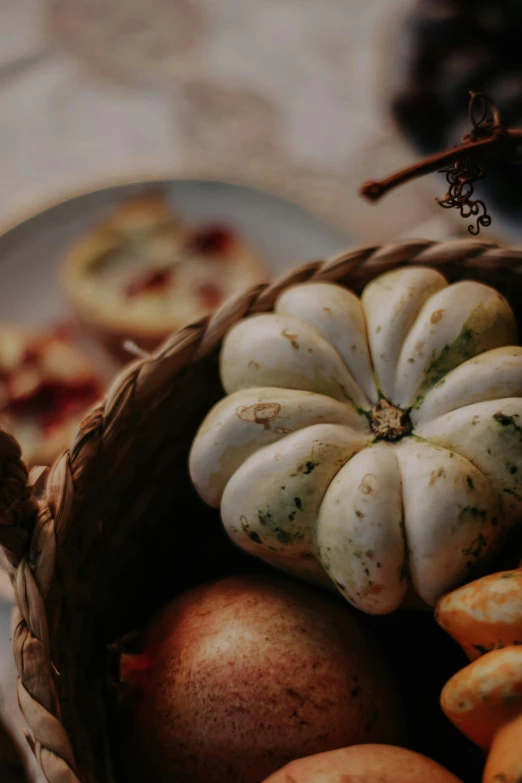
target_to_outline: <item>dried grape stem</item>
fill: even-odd
[[[485,154],[491,155],[497,153],[503,146],[513,142],[515,146],[522,141],[522,130],[505,130],[500,127],[494,129],[490,137],[476,141],[469,141],[457,146],[450,150],[432,156],[397,172],[382,181],[370,181],[363,184],[360,190],[360,194],[372,202],[376,202],[387,193],[393,189],[414,179],[427,174],[438,172],[448,164],[452,164],[465,157],[479,157]]]

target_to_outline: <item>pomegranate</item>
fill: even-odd
[[[124,708],[124,757],[132,751],[127,778],[158,783],[257,783],[294,758],[353,744],[369,742],[398,742],[403,736],[403,713],[389,672],[372,638],[352,611],[309,588],[278,576],[260,574],[223,579],[197,588],[170,603],[141,635],[137,652],[122,655],[120,667]]]

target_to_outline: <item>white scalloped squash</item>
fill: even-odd
[[[359,298],[338,284],[310,283],[290,287],[280,296],[272,313],[247,317],[232,328],[224,340],[221,353],[221,379],[228,395],[211,410],[195,438],[190,457],[190,473],[196,489],[208,504],[219,507],[227,533],[239,547],[298,577],[336,587],[348,601],[364,611],[380,615],[399,608],[410,585],[425,604],[433,605],[444,592],[468,580],[496,549],[506,529],[520,519],[522,511],[522,350],[516,343],[516,323],[509,305],[498,292],[477,282],[464,281],[449,285],[439,273],[427,267],[401,268],[374,279]]]

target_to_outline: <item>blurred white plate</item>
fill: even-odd
[[[351,244],[346,235],[288,200],[250,187],[219,181],[187,179],[161,180],[157,179],[116,185],[83,193],[53,204],[7,228],[0,236],[0,319],[20,321],[38,325],[65,317],[68,305],[64,299],[59,280],[59,265],[64,252],[71,243],[108,214],[121,200],[150,188],[163,188],[172,206],[187,222],[220,221],[229,223],[264,259],[270,275],[276,275],[298,263],[328,256]]]

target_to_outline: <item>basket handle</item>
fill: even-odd
[[[11,565],[16,566],[27,551],[31,538],[31,533],[36,517],[38,509],[38,504],[32,493],[27,468],[21,457],[21,449],[14,437],[0,429],[0,542]]]

